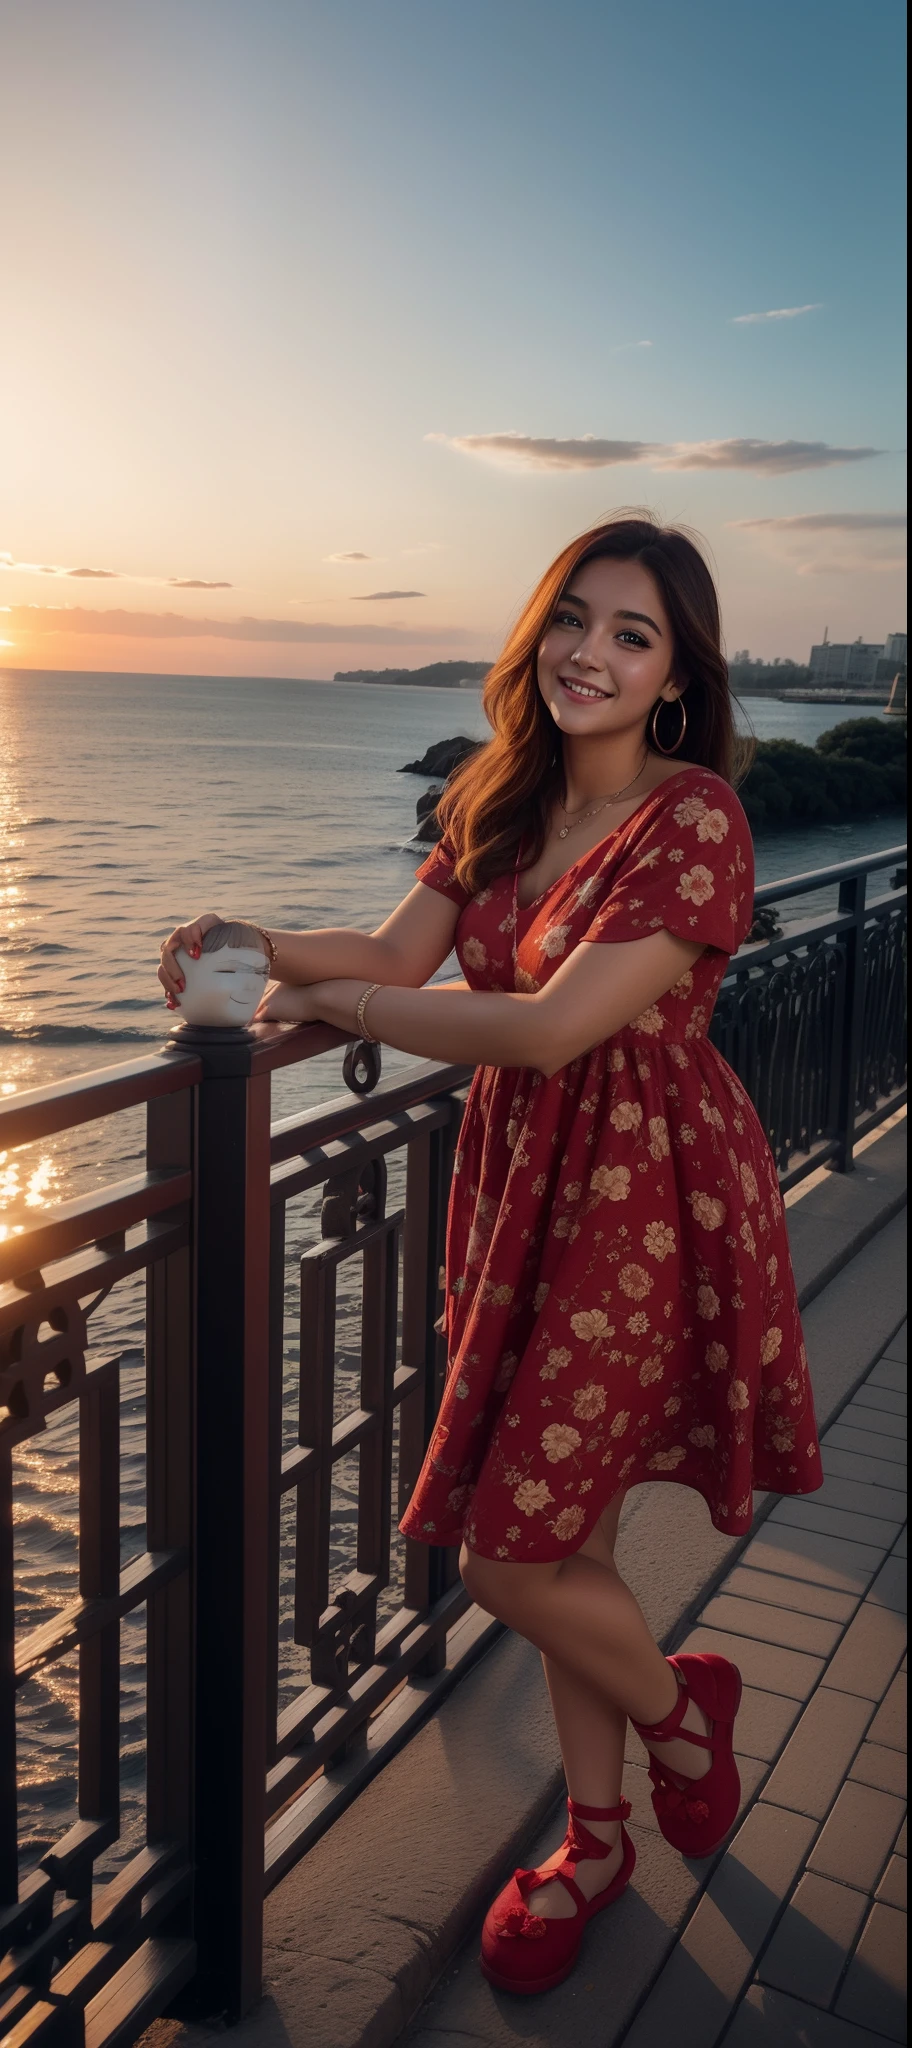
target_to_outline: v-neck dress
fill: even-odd
[[[550,1562],[578,1549],[617,1490],[655,1479],[685,1483],[704,1495],[714,1526],[731,1535],[750,1528],[754,1487],[801,1495],[821,1486],[823,1474],[782,1200],[769,1144],[745,1090],[706,1035],[727,960],[745,939],[753,912],[753,852],[745,814],[729,785],[705,769],[681,770],[515,918],[513,876],[501,878],[470,899],[455,879],[453,848],[445,838],[418,870],[419,879],[460,906],[455,945],[465,978],[473,989],[536,991],[579,943],[632,941],[663,928],[706,949],[667,993],[620,1031],[549,1078],[530,1068],[479,1067],[471,1085],[456,1156],[448,1220],[445,1317],[449,1366],[442,1408],[401,1530],[431,1544],[465,1543],[482,1556],[519,1562]]]

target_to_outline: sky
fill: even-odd
[[[324,677],[342,669],[490,658],[545,565],[573,534],[621,506],[641,505],[704,536],[720,587],[727,649],[806,660],[811,643],[904,631],[903,47],[900,0],[635,0],[154,0],[0,0],[0,177],[4,194],[0,390],[0,662],[6,667]]]

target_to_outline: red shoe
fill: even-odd
[[[487,1979],[499,1989],[519,1993],[543,1992],[558,1985],[569,1975],[576,1961],[588,1921],[623,1893],[631,1878],[636,1860],[636,1850],[623,1824],[631,1810],[628,1800],[609,1810],[582,1806],[568,1798],[569,1825],[565,1841],[566,1859],[552,1871],[518,1870],[488,1911],[482,1931],[481,1968]],[[573,1880],[579,1860],[608,1858],[614,1846],[594,1836],[583,1823],[586,1819],[602,1821],[621,1820],[622,1861],[612,1882],[588,1901]],[[573,1919],[548,1918],[529,1912],[525,1901],[533,1890],[557,1878],[564,1885],[578,1908]]]
[[[712,1763],[704,1776],[693,1781],[692,1790],[680,1785],[675,1775],[653,1757],[648,1772],[653,1785],[652,1803],[664,1838],[685,1856],[699,1858],[712,1854],[728,1834],[737,1814],[741,1794],[740,1779],[733,1751],[733,1726],[743,1692],[741,1674],[732,1662],[714,1653],[672,1655],[667,1660],[681,1680],[677,1704],[663,1722],[652,1726],[631,1722],[646,1745],[678,1738],[712,1751]],[[712,1723],[709,1736],[683,1729],[680,1724],[691,1699]]]

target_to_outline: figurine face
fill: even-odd
[[[263,995],[268,975],[268,960],[260,948],[224,947],[192,959],[181,947],[175,956],[184,977],[185,987],[177,1001],[182,1019],[194,1025],[243,1027],[249,1024]]]

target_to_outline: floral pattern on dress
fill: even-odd
[[[542,1563],[576,1551],[618,1489],[656,1478],[687,1484],[703,1494],[716,1528],[733,1535],[750,1528],[754,1488],[805,1494],[823,1483],[818,1440],[782,1201],[772,1155],[753,1106],[706,1033],[722,977],[751,923],[754,859],[745,815],[729,785],[704,768],[681,770],[517,916],[513,959],[512,876],[501,877],[472,900],[455,880],[453,849],[444,838],[417,874],[460,906],[456,951],[470,987],[528,990],[540,988],[579,942],[624,942],[663,928],[706,949],[666,995],[617,1034],[548,1078],[531,1069],[479,1068],[471,1086],[457,1152],[448,1219],[446,1301],[449,1370],[441,1410],[402,1530],[421,1541],[468,1545],[489,1558]]]

